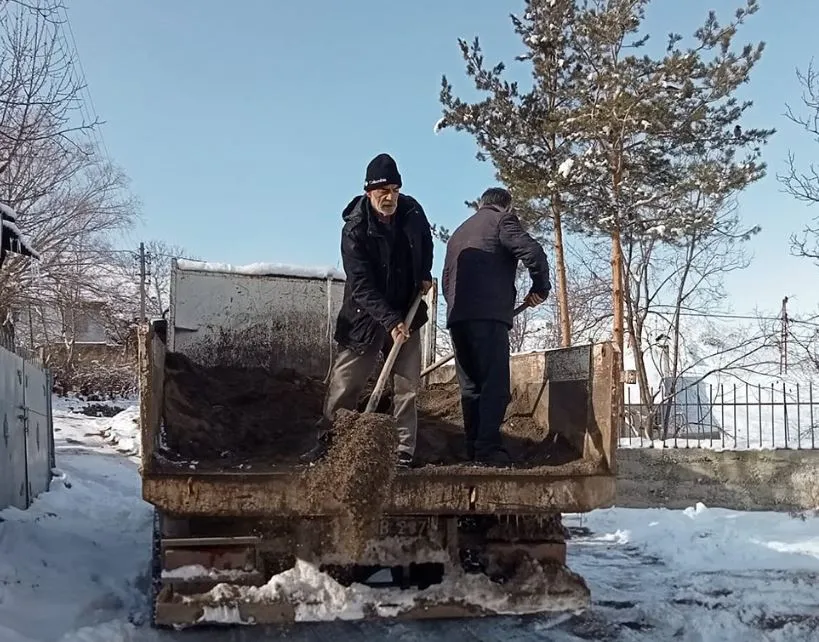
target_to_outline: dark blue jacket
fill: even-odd
[[[489,205],[478,210],[455,230],[448,241],[442,283],[443,293],[447,303],[447,328],[457,322],[475,320],[490,320],[502,322],[511,328],[516,296],[515,280],[519,259],[528,270],[532,281],[531,291],[545,298],[551,290],[547,257],[541,245],[524,230],[517,216]]]

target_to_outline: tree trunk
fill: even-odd
[[[571,320],[568,302],[567,277],[562,229],[562,221],[559,202],[554,202],[553,207],[554,242],[556,266],[557,294],[557,300],[561,332],[561,347],[571,347]]]
[[[674,403],[677,392],[677,380],[679,365],[680,333],[680,327],[682,307],[685,294],[685,287],[693,260],[697,239],[695,234],[691,239],[686,254],[686,261],[678,288],[674,313],[673,331],[673,359],[668,375],[671,381],[671,387],[665,401],[665,410],[663,420],[663,429],[664,439],[667,439],[670,425],[672,404]],[[675,420],[675,438],[677,432]]]
[[[616,429],[618,436],[625,420],[624,389],[620,378],[623,371],[624,357],[623,312],[623,293],[622,289],[623,279],[622,265],[623,265],[622,249],[619,230],[615,230],[612,236],[612,255],[611,262],[613,302],[613,339],[618,348],[619,352],[616,358],[616,370],[618,383],[614,391],[614,403],[617,409],[618,424]]]
[[[613,340],[616,344],[622,356],[624,353],[624,310],[623,287],[623,257],[620,232],[616,230],[612,234],[612,255],[611,260],[612,282],[613,306]]]
[[[635,296],[631,278],[634,262],[633,254],[634,250],[634,241],[630,239],[628,247],[628,258],[627,262],[629,275],[623,278],[623,306],[627,312],[625,316],[625,322],[628,327],[640,395],[639,397],[641,422],[640,427],[641,431],[646,438],[651,440],[655,413],[651,391],[649,386],[643,351],[642,341],[645,317],[640,313],[639,298],[639,287],[637,287],[638,294]],[[647,263],[641,265],[642,279],[646,279]]]

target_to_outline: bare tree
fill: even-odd
[[[19,227],[42,257],[34,270],[29,259],[10,257],[0,274],[0,310],[4,314],[12,313],[28,322],[28,336],[34,342],[34,327],[42,327],[45,335],[51,335],[47,320],[77,297],[108,300],[118,297],[121,290],[115,280],[101,277],[101,272],[110,271],[110,235],[128,227],[134,219],[138,203],[128,192],[126,176],[101,154],[99,140],[95,135],[96,119],[84,118],[83,85],[75,73],[76,63],[61,31],[61,5],[51,2],[30,2],[0,1],[0,171],[0,200],[15,211]]]
[[[77,147],[77,134],[91,131],[98,124],[96,120],[79,119],[85,87],[77,78],[74,67],[76,63],[67,49],[62,32],[62,4],[54,1],[36,0],[25,2],[18,0],[6,0],[0,3],[0,120],[0,173],[8,169],[13,160],[31,153],[31,149],[41,142],[57,143],[64,151]]]
[[[786,117],[805,131],[815,142],[819,144],[819,73],[811,62],[804,72],[797,70],[796,74],[802,88],[802,113],[797,113],[790,105],[786,105]],[[786,192],[798,200],[811,205],[819,203],[819,170],[815,164],[809,163],[805,169],[800,169],[794,154],[790,152],[788,156],[787,169],[783,174],[779,174],[778,178]],[[819,217],[814,217],[812,223],[805,226],[801,235],[792,235],[791,240],[792,253],[819,262]]]
[[[164,316],[167,312],[169,306],[171,273],[172,262],[174,258],[196,258],[189,255],[185,248],[179,245],[171,244],[161,240],[152,240],[145,243],[146,254],[149,266],[149,280],[148,313],[158,316]]]
[[[732,202],[718,213],[711,228],[706,230],[693,230],[677,243],[663,243],[655,239],[640,237],[627,239],[624,249],[626,273],[626,321],[639,385],[641,406],[652,416],[656,409],[662,408],[665,414],[659,418],[663,433],[667,435],[672,417],[668,401],[681,391],[679,382],[694,369],[714,360],[721,354],[732,354],[731,362],[712,369],[709,373],[730,369],[737,370],[749,367],[749,359],[772,346],[775,334],[767,328],[753,336],[743,333],[737,335],[733,344],[725,337],[718,341],[710,340],[714,352],[701,354],[695,359],[682,348],[686,344],[684,318],[688,316],[699,317],[700,327],[712,311],[728,298],[724,288],[724,275],[748,266],[750,261],[742,244],[759,231],[758,227],[743,227]],[[663,388],[652,391],[649,381],[649,365],[662,376]],[[661,348],[660,357],[656,353],[657,346]]]

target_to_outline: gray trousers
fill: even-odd
[[[377,341],[362,355],[348,349],[341,349],[332,367],[324,408],[324,420],[320,429],[320,438],[326,437],[327,432],[332,425],[335,413],[340,409],[355,410],[359,399],[378,360],[379,353],[392,346],[388,338],[386,341]],[[416,448],[417,432],[417,420],[416,397],[420,385],[421,355],[420,331],[415,331],[401,347],[392,371],[394,414],[397,423],[399,442],[399,451],[413,456]]]

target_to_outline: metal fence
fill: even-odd
[[[0,347],[0,419],[2,426],[0,433],[0,509],[10,506],[26,509],[36,496],[48,489],[54,464],[54,442],[51,397],[52,383],[50,373],[33,362],[8,349]]]
[[[627,389],[625,395],[624,414],[619,443],[621,447],[638,447],[659,446],[678,448],[709,448],[735,450],[750,449],[816,449],[819,445],[819,390],[814,390],[813,382],[788,384],[781,382],[766,384],[704,384],[700,382],[672,395],[666,394],[667,401],[650,407],[639,400],[638,396]]]

